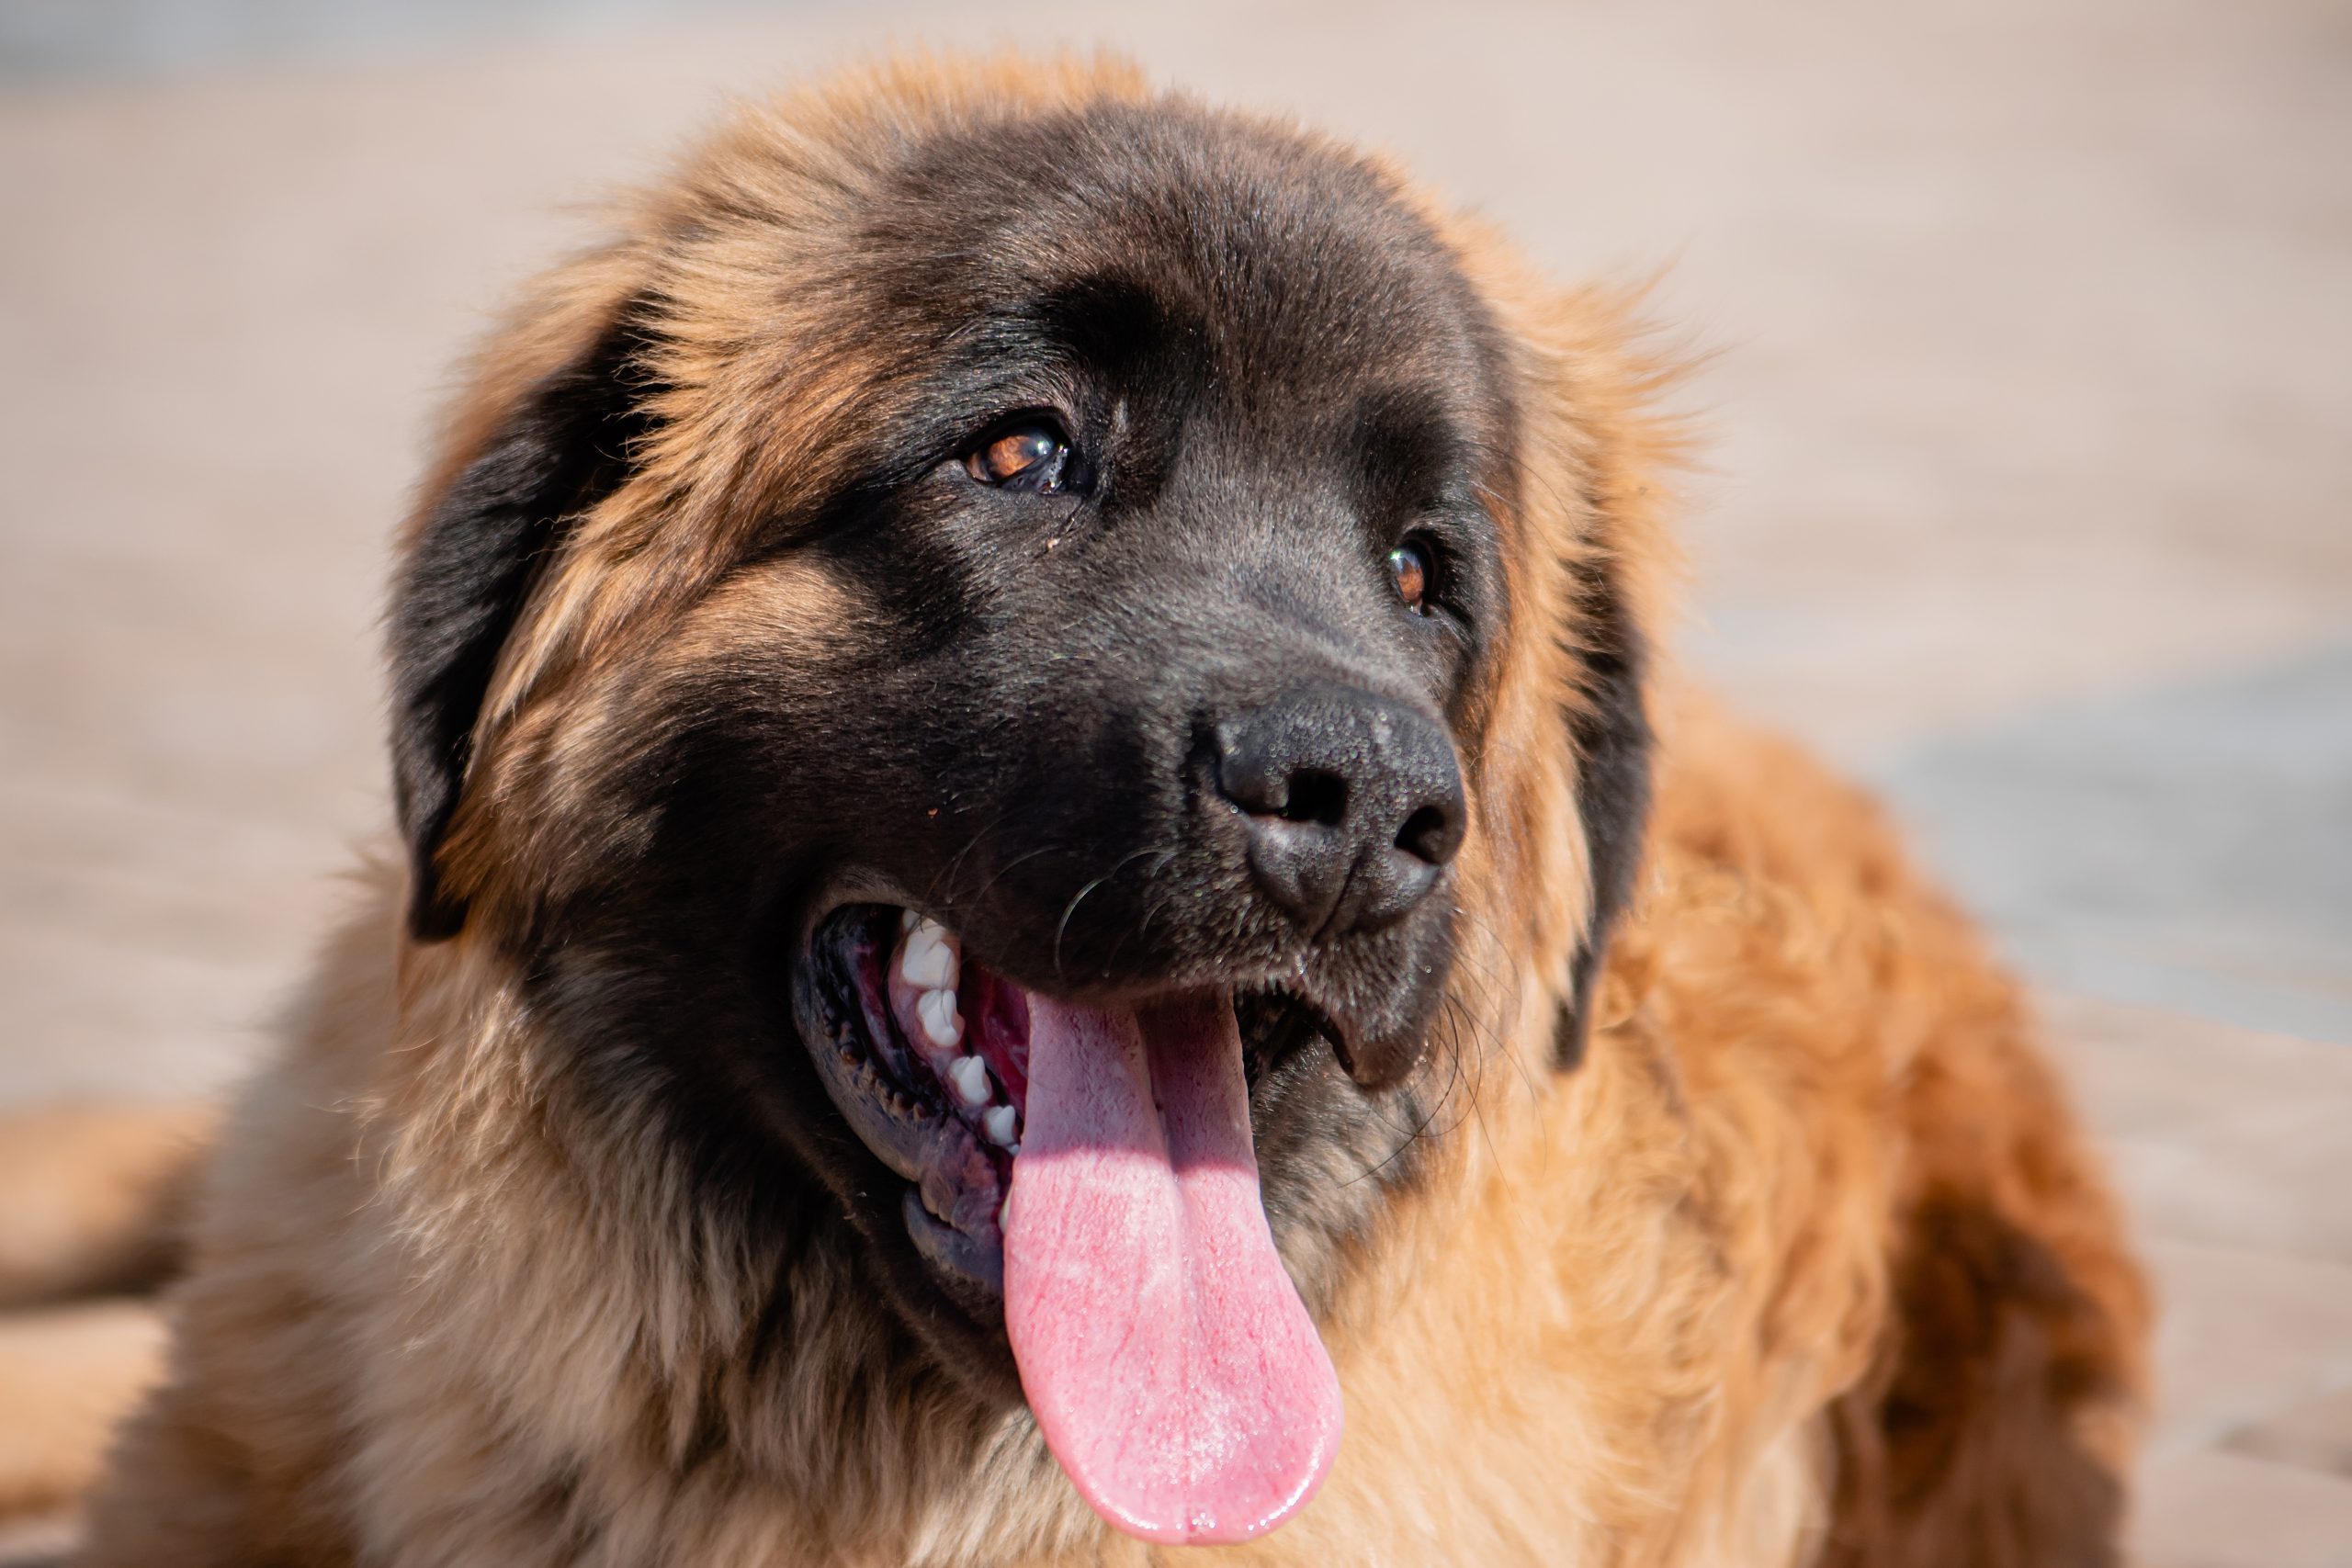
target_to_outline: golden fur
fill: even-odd
[[[1323,1494],[1292,1524],[1225,1557],[1265,1563],[1975,1564],[2105,1561],[2143,1379],[2144,1294],[2103,1183],[2040,1056],[2019,998],[1965,923],[1914,874],[1874,808],[1796,752],[1657,674],[1657,797],[1636,900],[1606,957],[1581,1065],[1557,1072],[1551,1055],[1592,891],[1562,711],[1586,700],[1577,573],[1605,562],[1652,636],[1666,628],[1672,566],[1659,520],[1676,440],[1650,408],[1661,378],[1615,296],[1545,286],[1497,242],[1423,204],[1513,343],[1529,411],[1527,505],[1506,517],[1515,637],[1498,682],[1461,884],[1473,933],[1453,981],[1471,1044],[1424,1067],[1442,1091],[1423,1172],[1367,1245],[1292,1263],[1308,1280],[1348,1400],[1348,1435]],[[482,354],[428,485],[423,514],[521,400],[658,278],[666,295],[665,429],[638,474],[572,534],[499,663],[441,871],[473,915],[447,942],[407,939],[401,873],[371,869],[274,1066],[242,1098],[210,1160],[165,1382],[130,1424],[93,1505],[87,1565],[208,1564],[1114,1563],[1172,1556],[1107,1533],[1062,1482],[1024,1413],[987,1416],[944,1382],[886,1367],[875,1310],[843,1268],[797,1264],[794,1343],[767,1348],[759,1310],[776,1262],[696,1201],[650,1124],[592,1102],[480,931],[555,880],[604,767],[671,674],[720,659],[816,660],[858,627],[852,590],[789,557],[712,586],[751,519],[828,481],[821,418],[858,404],[894,346],[868,322],[851,349],[831,312],[854,298],[824,248],[869,140],[899,129],[1149,95],[1117,67],[890,68],[740,115],[670,183],[626,210],[613,243],[555,272]],[[804,278],[783,309],[754,279]]]

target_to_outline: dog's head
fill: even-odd
[[[487,943],[603,1093],[658,1102],[724,1209],[746,1181],[821,1186],[881,1296],[928,1354],[986,1398],[1027,1395],[1057,1454],[1098,1506],[1140,1533],[1204,1539],[1265,1529],[1328,1462],[1337,1403],[1291,1280],[1317,1303],[1398,1183],[1465,1054],[1516,1048],[1539,1019],[1544,1050],[1574,1055],[1587,981],[1636,856],[1647,777],[1634,569],[1648,559],[1641,485],[1656,448],[1609,310],[1540,296],[1364,158],[1283,128],[1148,95],[1115,72],[886,73],[742,118],[635,211],[622,238],[557,274],[491,349],[411,535],[393,615],[396,770],[416,941]],[[1200,1458],[1204,1431],[1240,1452],[1238,1481]]]

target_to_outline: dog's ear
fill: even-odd
[[[1613,934],[1632,902],[1645,855],[1654,786],[1649,637],[1668,615],[1678,564],[1664,517],[1672,497],[1671,478],[1685,461],[1686,435],[1678,419],[1658,406],[1681,372],[1681,363],[1654,352],[1637,316],[1640,295],[1603,288],[1557,292],[1511,265],[1489,275],[1488,294],[1521,346],[1527,492],[1536,544],[1557,568],[1551,592],[1533,598],[1547,624],[1546,653],[1557,652],[1555,694],[1589,881],[1589,905],[1555,1026],[1554,1059],[1562,1070],[1580,1065],[1590,1032],[1593,996]],[[1474,253],[1493,265],[1495,252]]]
[[[494,345],[473,399],[459,419],[476,434],[462,435],[413,522],[390,609],[391,745],[397,814],[411,861],[410,931],[421,942],[454,936],[466,919],[466,901],[445,891],[435,861],[472,761],[475,730],[499,656],[546,563],[558,552],[569,525],[628,479],[633,447],[651,428],[643,402],[650,389],[639,364],[650,314],[640,299],[603,310],[572,335],[584,344],[508,392],[517,367]],[[508,351],[515,358],[548,357],[544,344],[524,342]]]
[[[1591,993],[1615,926],[1631,900],[1643,854],[1652,794],[1653,732],[1645,697],[1645,649],[1642,630],[1611,562],[1585,561],[1576,574],[1581,588],[1576,637],[1583,676],[1578,697],[1566,712],[1567,735],[1577,758],[1577,808],[1586,846],[1592,890],[1585,931],[1555,1034],[1555,1064],[1565,1070],[1580,1064],[1589,1031]]]

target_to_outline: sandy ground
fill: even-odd
[[[679,11],[618,5],[564,28],[525,3],[495,27],[435,6],[419,26],[253,51],[242,35],[167,73],[109,68],[107,50],[21,51],[0,84],[0,1099],[202,1092],[240,1070],[339,897],[334,877],[384,820],[375,626],[385,545],[452,357],[510,285],[586,231],[580,209],[610,181],[641,175],[721,102],[883,43],[1118,43],[1166,78],[1376,141],[1570,275],[1665,276],[1653,313],[1709,358],[1682,398],[1707,434],[1708,466],[1691,484],[1690,659],[1724,686],[1878,783],[2038,986],[2086,1109],[2111,1148],[2165,1290],[2165,1409],[2143,1482],[2139,1557],[2157,1568],[2352,1563],[2352,13],[2329,3],[1904,6],[1827,4],[1292,6],[1189,1],[1131,13],[1036,5]],[[32,3],[6,27],[65,26],[75,12]]]

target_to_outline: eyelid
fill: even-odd
[[[984,420],[972,428],[971,443],[975,447],[982,447],[998,439],[1029,427],[1045,427],[1056,433],[1067,442],[1077,423],[1056,404],[1042,403],[1016,405],[995,416]]]

